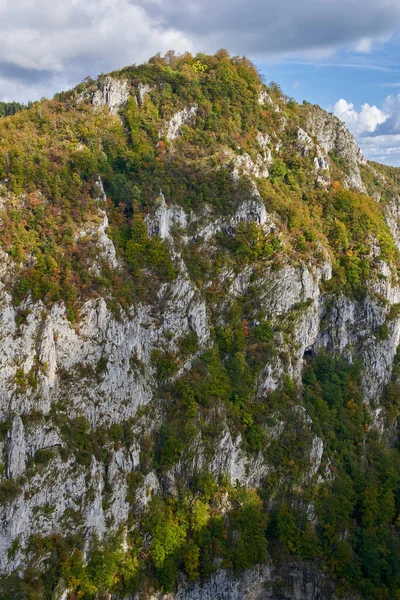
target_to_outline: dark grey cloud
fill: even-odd
[[[48,83],[54,76],[53,70],[43,69],[39,69],[25,68],[18,65],[0,60],[0,78],[5,78],[13,81],[24,82],[28,85],[33,84],[37,84]]]
[[[251,0],[245,2],[241,0],[152,0],[130,0],[142,7],[151,19],[165,29],[173,27],[195,39],[210,40],[235,52],[251,54],[259,56],[304,51],[325,47],[333,47],[367,38],[387,35],[400,25],[400,2],[396,0],[386,0],[378,2],[374,0]]]

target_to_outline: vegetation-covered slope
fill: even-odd
[[[121,598],[139,591],[147,599],[153,590],[168,591],[206,579],[223,567],[236,576],[258,564],[273,561],[277,575],[269,582],[279,599],[279,568],[296,560],[326,574],[339,596],[388,599],[400,597],[400,456],[398,446],[399,378],[397,349],[400,333],[399,249],[399,176],[397,170],[366,162],[341,122],[310,104],[299,105],[284,96],[277,85],[265,86],[251,62],[220,51],[214,56],[166,55],[85,83],[0,120],[0,198],[1,202],[3,395],[1,407],[4,463],[0,486],[3,526],[1,541],[4,598]],[[334,592],[327,582],[326,599]]]

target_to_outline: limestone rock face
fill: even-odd
[[[305,156],[309,153],[313,146],[313,142],[311,138],[302,128],[298,127],[297,135],[298,141],[299,146],[303,155],[304,156]]]
[[[290,373],[291,377],[300,382],[303,357],[306,350],[312,347],[317,338],[320,328],[321,308],[324,302],[320,290],[321,281],[331,279],[331,265],[329,261],[322,268],[310,269],[287,266],[277,273],[270,273],[266,279],[262,294],[264,306],[268,316],[273,319],[279,319],[293,311],[298,311],[295,328],[290,340],[286,343],[281,339],[281,343],[287,350],[286,357],[291,357],[283,359],[278,355],[265,369],[263,387],[266,392],[275,390],[279,384],[284,373]]]
[[[149,234],[151,236],[158,235],[163,239],[169,239],[171,234],[170,233],[171,228],[175,225],[181,228],[185,229],[188,222],[188,217],[183,209],[178,206],[167,207],[163,193],[161,190],[160,194],[158,207],[155,212],[154,217],[147,217],[147,222]]]
[[[270,159],[269,155],[263,158],[260,154],[257,158],[255,163],[248,154],[245,153],[240,155],[235,156],[234,160],[235,164],[233,172],[233,176],[238,179],[242,173],[253,176],[257,178],[267,178],[269,174],[268,167],[268,163]]]
[[[209,581],[202,585],[196,584],[189,587],[183,583],[175,594],[152,596],[148,600],[337,600],[331,585],[324,577],[315,573],[305,564],[293,563],[280,570],[275,568],[271,565],[265,565],[245,572],[241,577],[233,578],[227,571],[221,570],[211,577]],[[344,599],[351,600],[348,595]],[[140,600],[136,596],[133,600]]]
[[[365,193],[366,189],[361,177],[359,166],[366,163],[361,151],[354,138],[338,118],[324,111],[318,107],[313,106],[310,112],[307,124],[307,133],[314,136],[325,154],[330,156],[335,160],[339,161],[340,166],[346,174],[346,181],[348,186],[359,190]]]
[[[316,178],[316,182],[322,185],[326,190],[331,181],[329,172],[330,170],[329,160],[327,151],[318,144],[313,141],[312,137],[305,131],[299,127],[297,129],[297,139],[296,143],[299,155],[302,157],[313,157],[314,171],[317,176]]]
[[[164,134],[167,140],[171,142],[179,136],[181,131],[181,127],[186,124],[194,120],[198,108],[196,104],[192,106],[188,106],[174,114],[174,115],[169,121],[166,126]]]
[[[89,464],[78,465],[68,453],[68,444],[52,415],[56,403],[67,403],[70,418],[85,416],[90,427],[111,426],[135,417],[143,406],[154,406],[152,420],[146,425],[148,434],[162,422],[162,405],[155,401],[153,351],[161,347],[164,351],[178,352],[180,341],[191,332],[196,334],[200,351],[212,344],[208,307],[203,296],[191,280],[174,236],[178,235],[184,245],[197,238],[211,246],[219,232],[233,236],[240,223],[255,223],[267,234],[278,230],[277,217],[268,212],[262,199],[257,196],[239,203],[232,214],[214,218],[210,207],[197,216],[165,201],[162,191],[153,211],[146,219],[149,236],[161,236],[181,265],[179,274],[173,282],[160,286],[157,301],[163,310],[138,303],[117,318],[111,311],[104,298],[89,300],[82,307],[78,324],[68,322],[65,306],[60,302],[49,309],[40,302],[27,301],[22,306],[27,315],[24,323],[17,327],[15,306],[4,284],[0,288],[0,362],[1,414],[11,423],[4,445],[7,460],[5,476],[21,485],[21,493],[12,501],[0,507],[0,570],[6,574],[24,564],[23,550],[30,536],[35,534],[48,535],[58,530],[60,522],[72,530],[79,526],[85,528],[87,544],[94,534],[100,539],[110,530],[125,526],[129,517],[129,477],[137,473],[142,451],[139,442],[144,432],[135,431],[129,448],[116,446],[110,450],[106,466],[93,456]],[[218,277],[225,290],[225,300],[256,292],[266,318],[276,325],[292,320],[290,336],[277,332],[274,343],[279,350],[265,365],[258,380],[258,394],[264,396],[278,388],[286,374],[300,383],[305,353],[318,352],[322,347],[351,359],[360,358],[364,361],[363,388],[367,402],[378,397],[390,377],[400,335],[400,319],[391,320],[385,340],[375,335],[391,305],[400,302],[400,290],[391,279],[389,267],[381,260],[382,277],[371,285],[371,292],[386,299],[387,306],[369,296],[357,300],[338,295],[328,303],[322,288],[332,275],[332,263],[322,247],[320,264],[282,264],[279,269],[266,268],[255,277],[251,264],[238,272],[223,270]],[[163,490],[175,491],[178,478],[189,477],[193,469],[206,469],[218,476],[222,475],[249,487],[260,486],[272,468],[259,454],[247,455],[243,448],[243,437],[232,432],[223,416],[215,415],[219,428],[212,457],[199,436],[193,443],[193,458],[184,456],[163,479],[149,468],[135,494],[136,505],[144,511],[152,496]],[[259,570],[237,580],[222,572],[202,587],[183,586],[175,598],[285,598],[276,591],[269,596],[264,584],[268,580],[273,589],[274,576],[269,566],[260,579]],[[119,269],[115,249],[107,235],[107,217],[99,206],[99,220],[85,228],[84,234],[97,239],[99,256],[113,268]],[[312,599],[326,598],[307,571],[294,569],[289,598]],[[323,441],[315,435],[310,442],[308,480],[318,481],[324,449]],[[27,465],[45,450],[51,461],[26,480]],[[37,388],[18,389],[18,380],[26,378],[38,364]],[[303,407],[293,408],[293,418],[299,427],[310,428],[310,419]],[[277,415],[276,424],[268,428],[268,440],[279,440],[286,426]],[[19,550],[11,555],[7,553],[17,538]],[[40,413],[36,421],[22,420],[36,411]],[[181,365],[181,372],[190,367],[189,362]]]
[[[16,479],[24,473],[26,461],[26,452],[24,430],[22,421],[20,416],[18,415],[13,418],[10,434],[9,446],[7,460],[7,474],[9,478]]]
[[[139,105],[143,105],[146,96],[150,93],[151,89],[152,89],[150,85],[148,84],[139,83],[137,87],[137,100]]]
[[[109,109],[111,114],[118,114],[119,109],[125,105],[130,95],[130,91],[128,82],[115,79],[109,76],[107,76],[101,84],[101,87],[94,93],[92,102],[95,107],[100,106],[107,106]]]
[[[98,241],[99,246],[102,248],[102,253],[105,260],[109,263],[111,267],[116,268],[118,267],[118,262],[116,256],[116,251],[113,243],[106,233],[109,225],[108,220],[107,214],[103,210],[102,213],[104,216],[103,221],[97,229]]]
[[[266,90],[262,90],[259,95],[258,102],[262,105],[267,104],[271,104],[273,103],[271,98],[267,92]]]
[[[325,325],[322,331],[319,331],[314,346],[317,351],[322,347],[346,356],[351,360],[357,357],[361,359],[365,365],[363,380],[363,393],[367,402],[379,396],[390,379],[394,359],[400,339],[400,323],[396,320],[391,323],[388,334],[387,339],[381,340],[376,332],[385,320],[385,313],[380,304],[369,298],[356,302],[340,296],[329,310],[323,309]],[[395,299],[398,303],[398,289]]]
[[[372,407],[372,425],[383,434],[382,395],[391,378],[400,340],[400,288],[397,274],[372,235],[364,243],[376,269],[362,296],[346,296],[340,289],[332,291],[335,253],[321,230],[307,238],[288,225],[289,217],[276,208],[281,191],[289,215],[294,192],[301,198],[300,184],[291,182],[288,169],[274,188],[274,159],[283,163],[285,138],[290,138],[290,156],[310,178],[312,202],[327,189],[339,164],[346,176],[346,186],[366,191],[361,176],[365,161],[352,136],[337,119],[312,106],[303,127],[290,127],[288,101],[275,104],[264,90],[257,99],[264,112],[278,123],[276,132],[252,130],[253,148],[238,136],[229,144],[225,141],[204,163],[222,182],[223,197],[226,179],[235,191],[225,204],[220,189],[197,206],[192,197],[172,197],[169,175],[159,180],[158,160],[181,168],[177,151],[187,126],[195,124],[202,114],[197,104],[161,114],[151,142],[156,150],[152,195],[143,203],[143,246],[151,258],[153,246],[174,265],[172,277],[163,277],[149,262],[139,277],[124,259],[123,247],[135,234],[128,225],[138,206],[134,198],[125,214],[117,213],[126,225],[120,246],[113,244],[116,213],[99,177],[90,179],[92,212],[72,235],[72,244],[86,243],[92,251],[83,266],[93,278],[72,319],[66,301],[37,301],[28,295],[18,304],[13,295],[14,264],[10,256],[0,248],[0,478],[4,499],[0,504],[0,576],[28,567],[31,539],[63,534],[80,535],[85,559],[94,540],[104,541],[110,533],[120,532],[127,551],[134,510],[139,523],[155,495],[173,495],[189,487],[197,473],[211,473],[216,480],[256,489],[275,477],[277,490],[286,483],[267,452],[283,442],[288,427],[304,432],[305,466],[295,484],[301,489],[330,481],[327,441],[317,435],[299,393],[285,415],[271,402],[273,414],[255,423],[264,447],[252,446],[247,433],[269,401],[287,384],[301,387],[304,365],[320,351],[365,364],[361,380],[364,402]],[[193,399],[197,413],[186,451],[178,450],[175,462],[162,467],[157,447],[169,423],[175,381],[200,365],[198,378],[207,377],[208,361],[214,350],[223,356],[218,336],[234,334],[230,313],[236,308],[240,314],[234,326],[252,344],[249,352],[234,351],[239,364],[252,356],[256,365],[251,400],[260,412],[242,414],[226,368],[228,402],[216,393],[210,409]],[[183,578],[174,594],[146,596],[149,600],[335,600],[330,582],[301,563],[286,563],[278,568],[268,563],[237,576],[221,568],[207,581],[192,585]],[[144,114],[159,91],[158,87],[106,77],[92,97],[94,107],[107,106],[113,116],[126,104],[130,95]],[[396,196],[386,204],[386,219],[396,245],[400,249],[400,198]],[[127,297],[114,297],[108,288],[125,277],[130,277]],[[318,524],[312,501],[305,508],[310,525]],[[195,158],[187,157],[189,185]],[[262,324],[268,329],[268,341],[258,336]],[[181,403],[190,414],[190,393]],[[101,294],[95,284],[104,277],[106,284]],[[242,318],[241,308],[250,306],[248,318]],[[101,110],[114,126],[122,125]],[[66,600],[69,593],[61,589],[58,597]],[[9,197],[0,198],[3,209]]]
[[[386,208],[386,218],[387,222],[397,246],[400,250],[400,198],[393,198],[388,204]]]

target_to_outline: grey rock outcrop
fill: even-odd
[[[147,216],[146,221],[150,236],[159,235],[163,240],[171,238],[171,228],[175,225],[183,229],[187,228],[188,220],[188,216],[182,208],[178,206],[174,206],[168,207],[165,201],[165,198],[161,190],[158,205],[153,217]]]
[[[192,586],[182,583],[178,590],[175,594],[151,596],[148,600],[336,600],[332,586],[324,576],[315,572],[305,564],[293,563],[280,570],[275,568],[271,565],[265,565],[246,571],[241,577],[233,577],[231,573],[221,570],[211,577],[209,581],[202,585],[196,584]],[[138,596],[130,600],[139,600]],[[350,600],[350,596],[346,596],[346,600]]]
[[[143,105],[145,98],[150,92],[152,88],[149,84],[147,84],[139,83],[137,87],[137,101],[140,106]]]
[[[92,102],[95,107],[102,106],[107,106],[109,109],[111,114],[118,114],[119,109],[123,107],[127,103],[130,93],[130,88],[128,82],[125,80],[118,80],[108,76],[101,83],[99,89],[93,94]]]
[[[166,138],[170,143],[174,140],[180,135],[182,126],[191,123],[195,118],[197,113],[198,107],[197,105],[193,105],[184,108],[180,111],[176,112],[166,125],[165,130],[161,135],[166,137]]]
[[[7,462],[7,474],[9,478],[16,479],[24,473],[26,462],[26,451],[24,429],[21,417],[17,414],[13,419],[10,434]]]
[[[254,161],[248,153],[238,154],[235,153],[229,149],[225,149],[224,153],[226,157],[226,163],[232,163],[233,167],[232,174],[233,178],[237,180],[243,175],[248,177],[257,178],[268,178],[269,174],[269,170],[268,169],[272,163],[272,156],[270,151],[266,144],[263,147],[263,155],[259,153]],[[263,144],[265,139],[261,134]]]
[[[317,106],[313,106],[310,110],[307,123],[307,131],[309,135],[314,136],[325,154],[331,156],[332,159],[339,161],[340,167],[345,173],[347,186],[355,188],[363,192],[367,192],[361,177],[359,165],[367,164],[364,157],[354,138],[338,118],[324,111]]]
[[[386,220],[394,239],[399,250],[400,250],[400,198],[397,197],[392,199],[386,206]]]

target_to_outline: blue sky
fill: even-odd
[[[388,94],[400,92],[400,70],[394,60],[389,62],[386,52],[379,50],[367,56],[349,52],[339,52],[335,56],[319,60],[308,60],[304,58],[280,59],[257,61],[257,65],[267,81],[277,81],[288,95],[300,102],[304,100],[320,104],[325,107],[331,105],[340,97],[349,99],[358,106],[366,102],[379,105]],[[399,47],[398,64],[400,68],[400,49]]]
[[[400,167],[400,35],[396,31],[385,39],[368,41],[361,45],[353,44],[348,47],[335,48],[320,57],[317,52],[310,56],[275,57],[255,61],[266,82],[277,81],[287,95],[299,102],[304,100],[317,104],[334,113],[345,122],[357,139],[367,158]],[[362,112],[363,118],[359,119]]]
[[[341,118],[356,137],[367,158],[400,166],[400,0],[255,0],[144,0],[64,0],[60,3],[49,0],[0,0],[0,99],[25,101],[53,95],[57,91],[69,88],[88,75],[94,76],[129,64],[142,62],[158,52],[163,53],[170,49],[180,52],[212,52],[225,47],[232,55],[246,55],[255,62],[267,81],[275,80],[287,95],[321,105]]]

